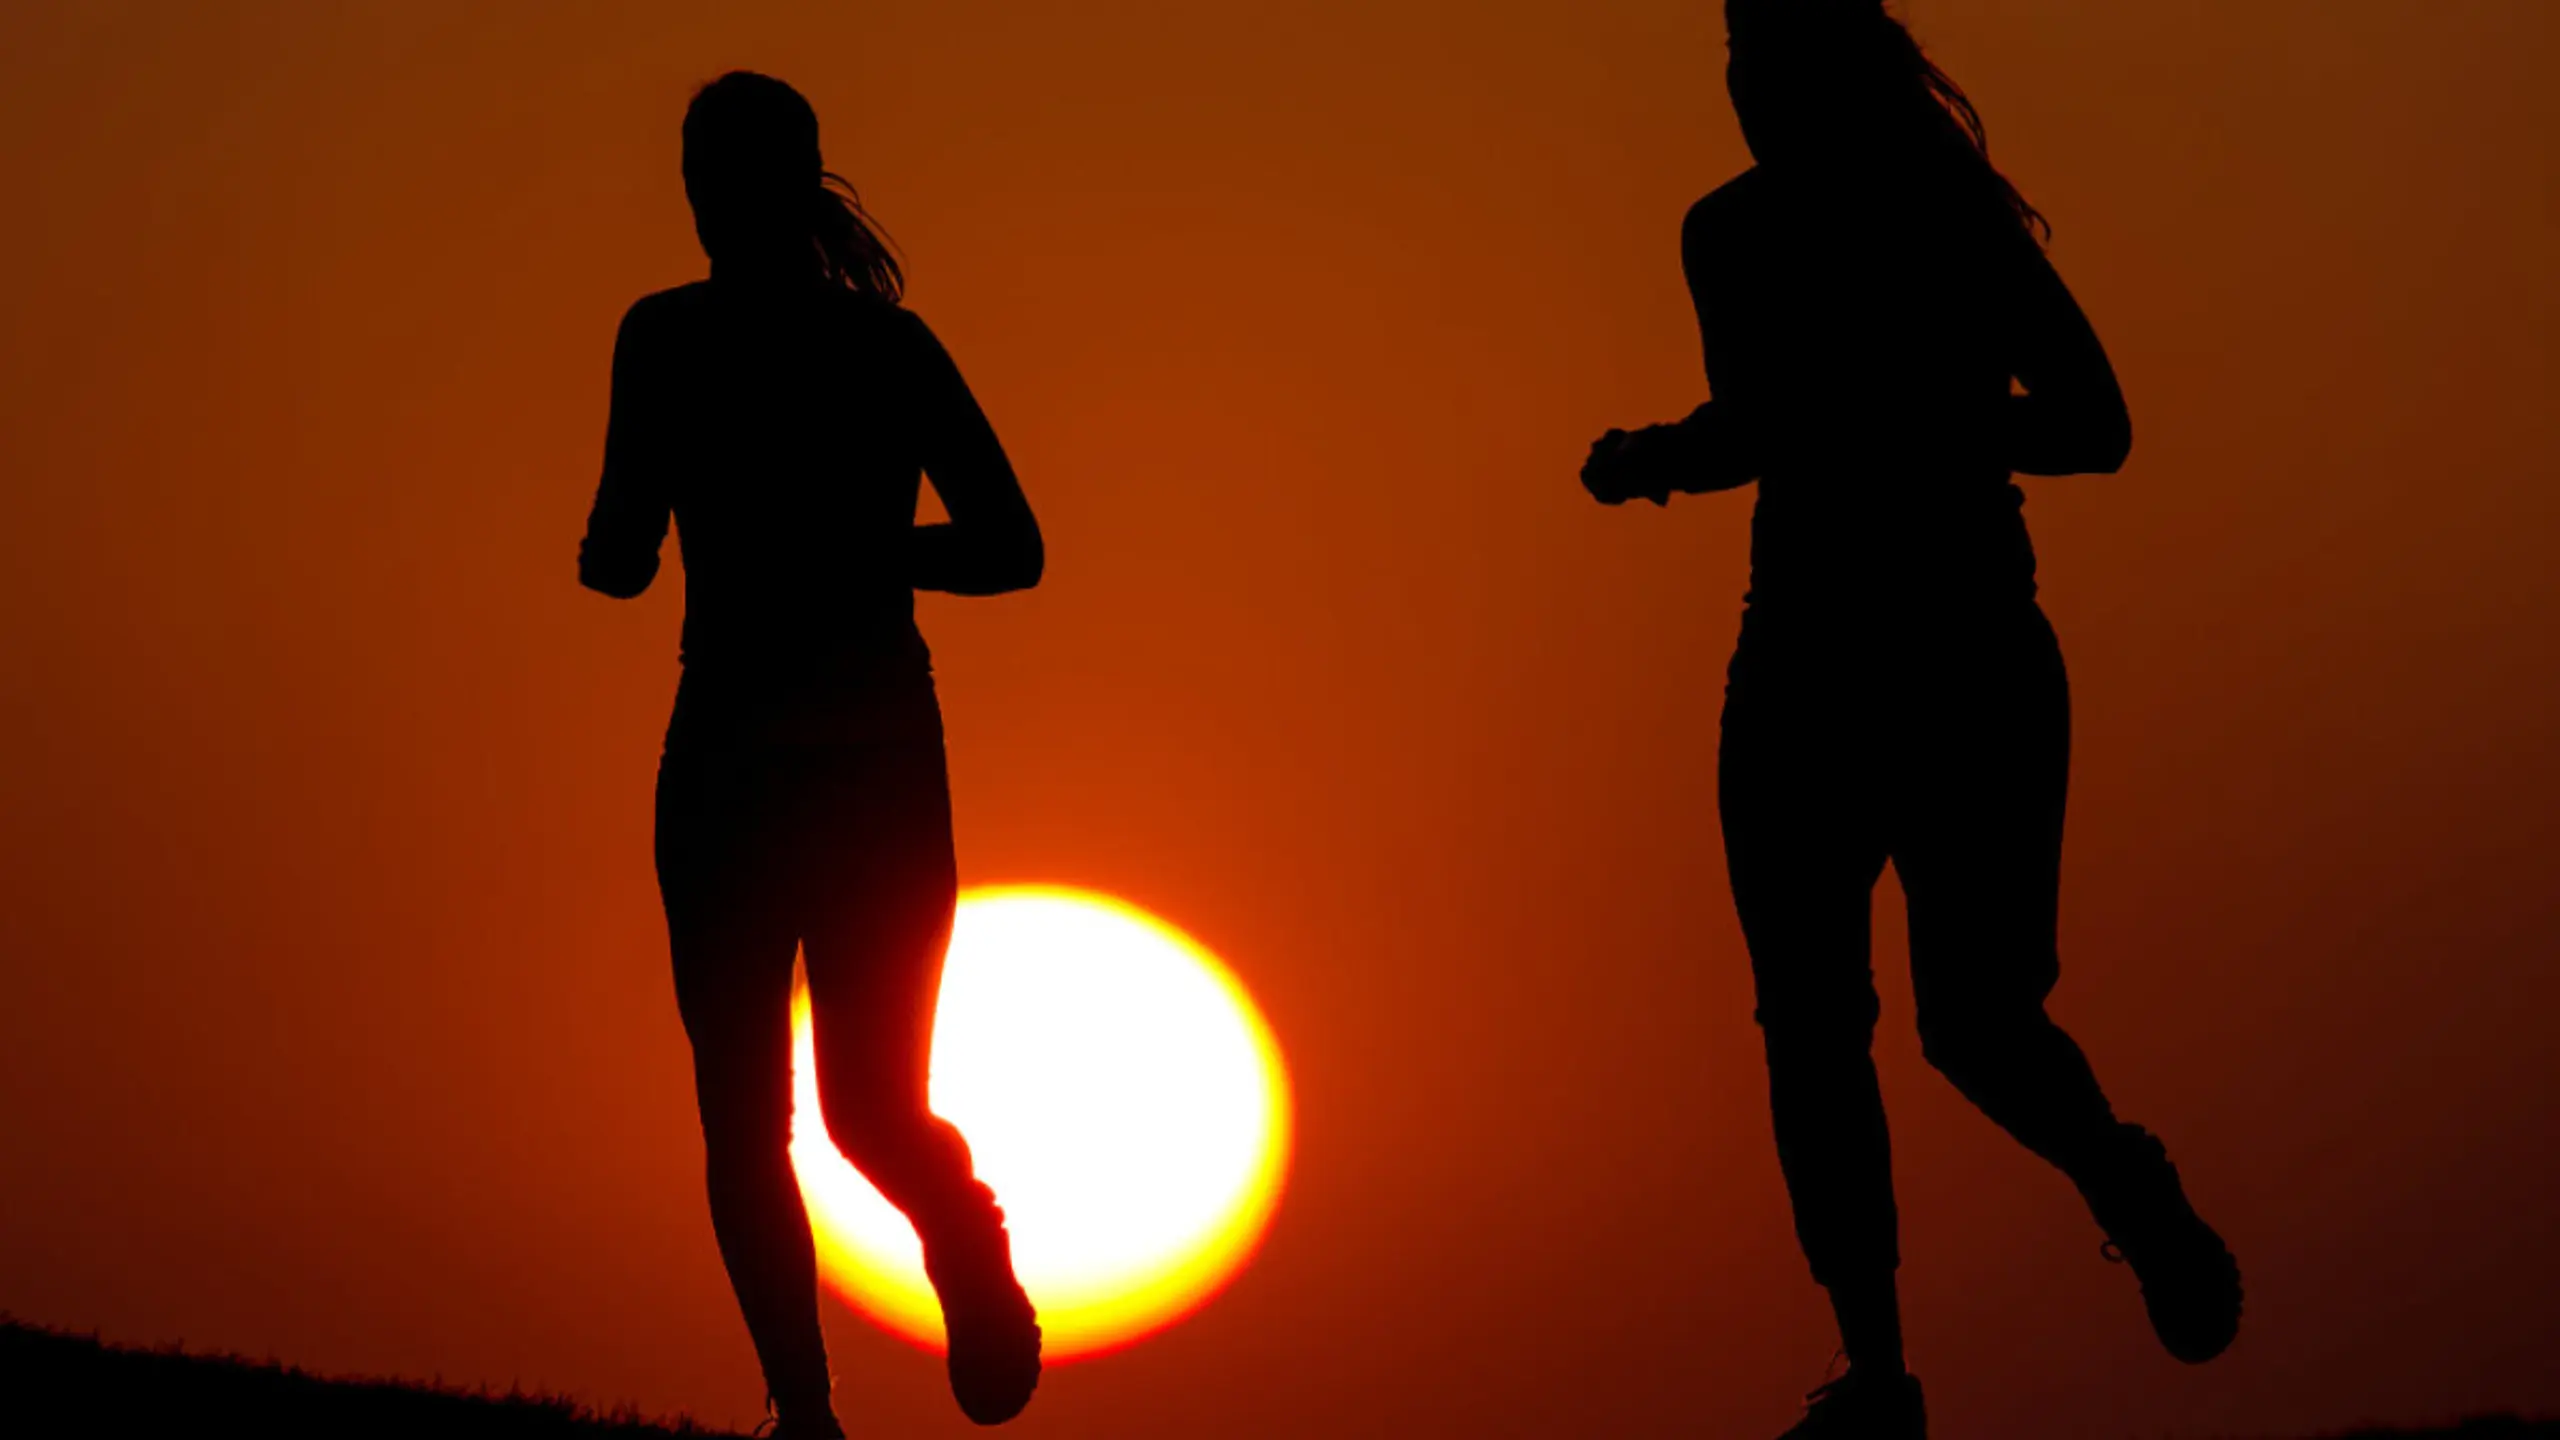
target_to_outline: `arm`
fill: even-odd
[[[908,316],[920,343],[915,354],[913,398],[922,465],[950,517],[947,523],[915,525],[908,548],[910,581],[915,589],[967,595],[992,595],[1033,587],[1041,578],[1045,562],[1043,539],[1019,482],[989,422],[948,353],[921,320]]]
[[[1729,283],[1737,265],[1725,250],[1716,216],[1723,207],[1722,192],[1692,208],[1682,227],[1682,263],[1699,325],[1706,372],[1713,398],[1682,419],[1632,432],[1612,429],[1597,442],[1584,469],[1584,482],[1596,497],[1612,505],[1640,495],[1665,505],[1670,493],[1707,493],[1738,488],[1758,478],[1763,464],[1757,426],[1748,423],[1747,401],[1736,400],[1746,389],[1735,373],[1734,355],[1748,340],[1740,335],[1754,320],[1745,292]]]
[[[1720,218],[1734,196],[1725,192],[1723,205],[1713,197],[1693,208],[1683,225],[1682,262],[1699,328],[1704,369],[1712,398],[1675,425],[1691,482],[1680,487],[1689,494],[1737,488],[1760,478],[1765,460],[1761,426],[1750,422],[1754,412],[1742,356],[1753,345],[1754,332],[1765,322],[1756,287],[1734,283],[1746,263],[1734,251],[1729,232],[1730,220]]]
[[[2118,380],[2093,327],[2044,253],[2020,237],[2026,256],[2014,269],[2004,298],[2013,372],[2024,393],[2009,397],[1996,434],[2007,466],[2016,472],[2035,475],[2114,474],[2125,464],[2132,442],[2130,418]]]
[[[669,525],[671,499],[665,468],[666,455],[651,423],[660,413],[660,397],[654,393],[643,305],[635,305],[623,320],[615,345],[604,465],[579,555],[580,584],[616,599],[635,598],[648,588],[659,568],[661,547]]]
[[[1650,427],[1628,437],[1643,464],[1662,466],[1668,489],[1681,493],[1702,494],[1739,488],[1759,478],[1761,466],[1751,427],[1743,423],[1731,404],[1709,400],[1680,420]]]

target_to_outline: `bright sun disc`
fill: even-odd
[[[1004,887],[968,891],[958,908],[935,1024],[930,1096],[934,1110],[961,1128],[1008,1218],[1017,1272],[1039,1311],[1048,1357],[1059,1360],[1106,1351],[1173,1322],[1203,1302],[1248,1260],[1277,1204],[1289,1146],[1289,1095],[1277,1048],[1255,1005],[1231,972],[1192,938],[1136,908],[1102,894],[1055,887]],[[827,1279],[856,1308],[901,1337],[939,1351],[943,1328],[912,1228],[832,1147],[820,1126],[806,994],[795,1003],[793,1157]]]

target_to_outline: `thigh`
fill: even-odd
[[[2058,646],[2039,611],[2005,620],[1975,642],[1935,655],[1912,687],[1917,699],[1900,768],[1905,778],[1892,821],[1892,855],[1908,901],[1915,996],[1925,1026],[1933,1012],[2041,1004],[2058,977],[2056,930],[2070,741],[2068,686]]]
[[[778,854],[789,847],[786,818],[774,805],[774,776],[762,757],[747,753],[675,754],[662,763],[657,798],[656,857],[679,1011],[693,1050],[697,1091],[707,1140],[713,1145],[787,1143],[790,1108],[790,997],[797,938]]]
[[[828,811],[806,861],[799,911],[822,1082],[833,1095],[852,1101],[845,1088],[901,1108],[922,1106],[928,1074],[932,1028],[957,891],[947,772],[937,725],[931,734],[846,756],[814,791]]]
[[[1719,758],[1719,805],[1729,878],[1752,961],[1762,1025],[1787,1027],[1804,1023],[1872,1027],[1877,1012],[1870,960],[1870,895],[1885,859],[1877,791],[1864,732],[1865,709],[1846,658],[1836,654],[1775,652],[1746,638],[1728,688]]]

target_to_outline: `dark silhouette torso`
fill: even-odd
[[[703,685],[831,689],[924,677],[930,658],[914,621],[915,588],[984,589],[965,574],[1021,548],[1014,536],[1030,521],[1001,450],[950,359],[922,320],[902,308],[831,285],[753,288],[709,280],[648,296],[630,310],[617,345],[614,407],[602,482],[581,557],[582,577],[607,593],[635,593],[650,581],[671,515],[679,533],[688,583],[682,651],[691,691]],[[927,467],[956,524],[919,530],[913,521]],[[958,574],[920,575],[919,553],[946,561]]]
[[[1830,188],[1755,168],[1697,203],[1683,228],[1683,256],[1717,405],[1750,418],[1762,459],[1753,532],[1752,606],[1877,618],[1950,603],[2031,599],[2035,559],[1998,434],[2015,375],[2057,368],[2027,353],[2061,322],[2032,312],[2060,289],[2039,249],[2007,215],[1937,197],[1920,187]]]

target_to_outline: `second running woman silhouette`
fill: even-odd
[[[1604,504],[1758,484],[1749,594],[1722,717],[1719,804],[1732,890],[1751,955],[1779,1155],[1804,1253],[1833,1304],[1850,1368],[1815,1393],[1793,1436],[1917,1438],[1926,1432],[1920,1385],[1906,1372],[1895,1278],[1899,1251],[1886,1119],[1870,1048],[1879,1007],[1869,957],[1871,890],[1890,860],[1907,897],[1913,983],[1924,1053],[1975,1105],[2076,1183],[2117,1256],[2131,1263],[2159,1338],[2181,1360],[2209,1360],[2232,1342],[2242,1308],[2238,1270],[2223,1242],[2195,1213],[2158,1140],[2115,1117],[2081,1050],[2045,1011],[2057,974],[2057,906],[2069,744],[2069,704],[2061,652],[2036,598],[2035,562],[2012,476],[2115,472],[2130,450],[2130,421],[2104,349],[2042,250],[2043,219],[1989,163],[1975,109],[1877,0],[1730,0],[1728,88],[1756,166],[1692,208],[1682,242],[1713,399],[1680,422],[1602,436],[1583,469],[1584,485]]]

